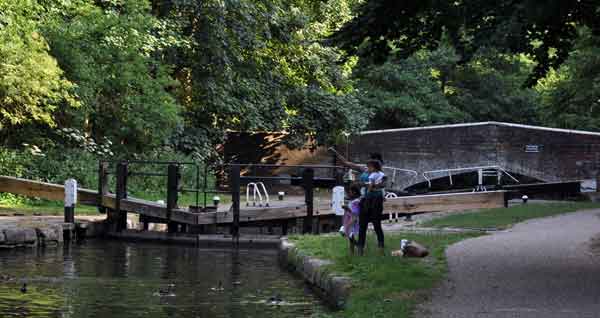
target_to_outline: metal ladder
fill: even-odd
[[[256,206],[256,198],[258,197],[259,201],[257,206],[262,207],[264,202],[266,207],[270,207],[269,206],[270,201],[268,192],[263,182],[250,182],[246,187],[246,206],[250,206],[250,202],[252,202],[252,206]],[[250,190],[252,187],[252,201],[250,201]],[[264,194],[265,200],[263,200],[263,196],[261,193],[261,187]]]

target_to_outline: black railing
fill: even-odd
[[[228,175],[228,191],[208,187],[209,166],[205,163],[187,162],[130,160],[132,161],[117,161],[115,172],[116,179],[115,194],[116,199],[114,211],[108,211],[109,223],[113,226],[112,230],[119,232],[126,228],[126,212],[121,209],[123,200],[128,197],[127,190],[128,178],[137,176],[146,177],[166,177],[166,211],[167,227],[169,232],[176,232],[179,225],[172,221],[173,211],[178,208],[179,193],[195,193],[195,208],[199,210],[199,195],[203,194],[203,210],[207,210],[207,194],[231,194],[231,210],[233,217],[231,233],[236,239],[239,235],[240,197],[241,181],[255,181],[272,180],[289,181],[291,185],[300,186],[304,189],[306,208],[307,213],[303,225],[303,233],[313,232],[314,189],[320,187],[330,188],[334,186],[343,184],[343,168],[338,166],[316,165],[284,165],[262,164],[228,164],[216,166],[215,170],[225,171]],[[277,168],[288,168],[302,170],[299,176],[249,175],[247,170],[245,175],[242,175],[242,168],[248,169],[248,167]],[[108,176],[114,174],[109,171],[110,161],[100,161],[99,166],[99,206],[102,206],[103,196],[109,193],[109,187]],[[183,187],[181,170],[182,166],[194,166],[196,170],[194,183],[192,187]],[[168,167],[166,173],[139,171],[132,171],[129,165],[159,165]],[[315,177],[315,169],[328,169],[333,171],[333,177]],[[148,229],[148,219],[142,215],[140,220],[144,225],[144,229]],[[201,169],[205,169],[203,179],[201,177]]]

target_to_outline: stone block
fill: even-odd
[[[329,292],[331,296],[332,300],[337,308],[343,308],[345,305],[345,301],[349,298],[352,286],[350,278],[341,276],[335,276],[331,278]]]
[[[10,228],[8,229],[4,229],[5,241],[7,245],[20,245],[25,244],[25,234],[22,230],[14,228]]]
[[[24,243],[29,245],[33,244],[33,245],[37,244],[37,239],[38,239],[36,231],[34,228],[26,228],[22,229],[24,239]]]
[[[55,245],[62,241],[63,234],[62,232],[62,228],[55,226],[50,227],[36,228],[37,233],[39,242],[41,246]]]

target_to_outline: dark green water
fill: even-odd
[[[147,318],[164,317],[193,318],[203,317],[312,317],[327,310],[302,282],[279,267],[275,250],[226,250],[200,249],[189,247],[105,241],[91,241],[81,245],[35,251],[29,250],[0,251],[0,274],[13,276],[14,281],[0,281],[0,317],[121,318],[143,317]],[[26,294],[19,291],[24,281],[28,286]],[[275,296],[280,296],[281,302],[269,300]],[[169,284],[174,284],[168,293]]]

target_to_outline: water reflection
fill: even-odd
[[[0,281],[0,317],[59,317],[63,318],[98,317],[128,318],[137,317],[225,317],[229,318],[246,317],[308,317],[325,310],[316,298],[306,289],[302,283],[278,267],[275,252],[267,250],[211,250],[188,247],[99,241],[89,242],[84,245],[35,251],[0,251],[0,274],[10,274],[13,280]],[[25,281],[28,285],[27,293],[21,293],[19,289]],[[271,301],[275,294],[281,297],[280,303]]]

